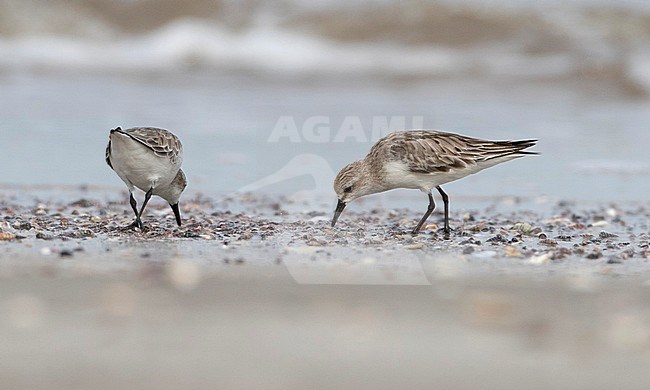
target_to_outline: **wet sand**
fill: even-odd
[[[434,213],[425,232],[415,237],[408,233],[420,215],[416,209],[379,209],[367,204],[347,210],[334,230],[329,225],[328,201],[305,203],[271,195],[216,199],[193,194],[182,201],[184,225],[176,228],[169,208],[157,201],[149,205],[143,232],[121,230],[132,218],[128,204],[115,194],[79,191],[29,197],[8,190],[0,199],[1,229],[0,300],[0,375],[6,388],[394,388],[402,385],[411,388],[647,388],[650,384],[650,299],[649,229],[650,204],[631,203],[585,206],[578,202],[562,201],[535,208],[506,201],[477,203],[473,209],[453,208],[451,224],[455,230],[447,240],[438,230],[442,215]]]

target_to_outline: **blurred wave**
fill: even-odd
[[[584,160],[578,161],[572,164],[573,170],[578,173],[582,174],[599,175],[599,176],[606,175],[644,176],[650,175],[650,163],[643,161],[617,160],[604,159],[594,159],[590,160]]]
[[[441,77],[462,76],[543,80],[562,80],[576,77],[608,80],[633,93],[650,94],[650,7],[647,2],[630,0],[615,3],[585,0],[573,2],[520,0],[482,1],[401,1],[283,0],[272,2],[257,0],[114,0],[3,0],[0,4],[0,70],[25,69],[79,69],[99,71],[130,71],[208,69],[290,75],[361,75],[369,77]]]

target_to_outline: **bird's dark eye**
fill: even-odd
[[[350,193],[352,190],[352,186],[349,186],[344,188],[344,193]]]

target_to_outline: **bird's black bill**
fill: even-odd
[[[339,198],[337,205],[332,221],[331,226],[334,227],[341,213],[342,213],[346,206],[346,203],[341,201]]]
[[[181,226],[181,218],[180,214],[179,207],[178,203],[174,204],[170,204],[171,207],[175,216],[178,226]]]

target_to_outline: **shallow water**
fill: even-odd
[[[444,187],[452,196],[469,197],[512,196],[528,198],[546,196],[550,198],[607,201],[645,200],[650,190],[650,163],[647,156],[650,113],[648,100],[615,94],[602,83],[512,83],[498,84],[483,80],[387,81],[348,79],[289,80],[246,76],[219,76],[203,73],[165,73],[144,77],[140,75],[12,72],[0,75],[0,131],[2,184],[30,184],[107,185],[119,188],[123,185],[103,161],[109,128],[148,125],[169,128],[181,137],[185,150],[184,168],[190,181],[189,190],[221,195],[240,190],[274,192],[306,197],[332,195],[331,184],[335,173],[347,163],[362,158],[379,135],[406,127],[441,129],[489,139],[540,139],[535,149],[542,155],[509,162]]]

